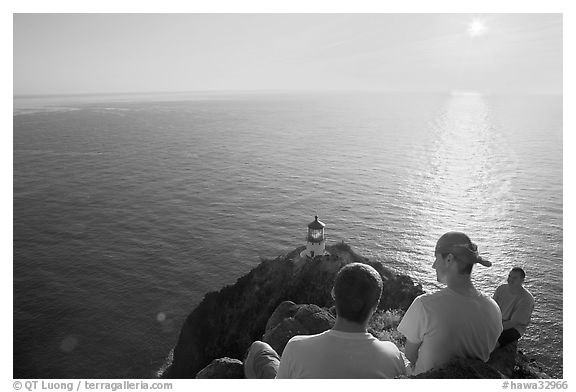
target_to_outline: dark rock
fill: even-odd
[[[456,359],[439,369],[433,369],[429,371],[409,378],[436,378],[441,379],[448,378],[452,379],[465,378],[510,378],[519,379],[550,378],[547,374],[543,372],[542,366],[533,360],[528,360],[521,351],[517,351],[517,342],[513,342],[494,351],[486,363],[478,360],[460,359]]]
[[[197,372],[216,358],[228,356],[238,358],[242,358],[250,344],[261,337],[268,319],[277,305],[285,299],[282,288],[291,280],[295,267],[293,262],[287,257],[264,261],[246,275],[240,278],[234,285],[225,287],[218,292],[210,292],[186,319],[181,329],[179,338],[174,350],[172,361],[161,376],[167,378],[194,378]]]
[[[533,359],[527,358],[521,350],[517,351],[516,364],[514,368],[514,372],[512,378],[523,379],[549,379],[551,378],[544,370],[543,366],[539,363]]]
[[[265,330],[266,332],[270,330],[282,322],[284,319],[292,317],[295,315],[300,306],[291,301],[284,301],[278,305],[278,306],[274,311],[270,317],[266,325]]]
[[[405,275],[394,274],[393,276],[386,276],[385,272],[375,267],[381,274],[387,278],[384,280],[383,291],[379,308],[384,310],[399,309],[405,311],[409,308],[415,297],[423,293],[421,285],[415,285],[412,279]],[[381,268],[384,269],[383,265]]]
[[[546,379],[550,378],[543,370],[542,366],[535,361],[527,359],[522,352],[517,350],[517,345],[513,343],[495,350],[487,363],[478,360],[458,359],[452,361],[448,364],[440,369],[433,369],[428,372],[420,374],[410,378],[449,378],[453,379],[464,378],[503,378],[526,379]]]
[[[293,336],[300,335],[310,335],[320,333],[329,329],[335,324],[335,317],[327,310],[314,305],[297,305],[289,301],[280,304],[273,314],[275,321],[283,318],[281,322],[268,323],[274,326],[263,335],[262,340],[267,343],[280,355],[281,355],[287,343]]]
[[[243,363],[239,360],[226,357],[213,360],[209,365],[197,373],[196,378],[199,379],[238,379],[244,378]]]
[[[409,378],[424,379],[478,379],[482,378],[489,379],[500,379],[505,377],[490,365],[479,360],[463,359],[456,359],[451,361],[440,369],[433,369],[427,372],[419,374]]]
[[[498,348],[492,352],[489,359],[487,363],[496,369],[501,373],[508,378],[512,378],[514,373],[514,369],[516,364],[517,350],[517,341],[509,344],[503,347]]]
[[[534,360],[529,359],[522,353],[524,352],[518,350],[518,342],[516,341],[502,347],[496,349],[491,355],[487,364],[493,367],[508,378],[521,379],[535,379],[550,378],[543,369],[543,366]]]
[[[323,332],[331,328],[335,322],[335,317],[327,310],[319,307],[313,304],[301,305],[294,317],[297,320],[301,323],[310,334],[315,334]]]
[[[293,336],[300,335],[307,335],[308,333],[304,326],[300,322],[293,318],[289,318],[284,320],[262,336],[262,341],[267,343],[281,356],[287,343]]]

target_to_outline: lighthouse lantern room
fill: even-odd
[[[313,258],[316,256],[322,256],[326,254],[325,247],[325,243],[324,230],[325,224],[318,220],[318,216],[315,216],[315,220],[308,225],[308,233],[306,239],[307,243],[306,250],[302,252],[301,256],[307,256]]]

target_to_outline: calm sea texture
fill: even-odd
[[[465,230],[495,266],[474,268],[473,280],[488,295],[504,281],[510,267],[519,265],[527,270],[526,286],[537,298],[533,321],[519,347],[526,353],[545,364],[553,377],[562,377],[563,309],[562,96],[520,95],[337,93],[331,94],[154,96],[40,99],[16,97],[13,128],[14,190],[14,378],[151,378],[174,346],[184,319],[207,292],[232,283],[259,263],[259,258],[279,256],[303,244],[307,225],[317,213],[325,223],[328,243],[344,240],[359,252],[415,279],[428,291],[438,289],[432,265],[435,240],[447,230]]]

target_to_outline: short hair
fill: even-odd
[[[366,264],[360,263],[352,263],[343,267],[338,273],[335,280],[333,292],[338,316],[350,321],[358,323],[363,323],[370,317],[370,313],[373,307],[378,305],[380,300],[383,288],[382,278],[378,272],[372,267]]]
[[[521,274],[522,278],[522,279],[526,279],[525,278],[526,275],[524,270],[520,267],[515,267],[511,269],[511,272],[519,272]]]

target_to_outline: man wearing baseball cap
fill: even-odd
[[[477,247],[466,234],[459,232],[449,232],[440,237],[435,247],[435,260],[432,266],[436,271],[438,281],[448,286],[434,293],[424,294],[416,298],[407,311],[398,327],[398,331],[406,337],[405,354],[412,364],[414,375],[442,366],[454,358],[479,359],[486,362],[495,347],[502,330],[501,312],[496,302],[491,298],[479,292],[474,286],[471,280],[472,267],[477,263],[487,267],[491,266],[490,262],[479,255]]]

